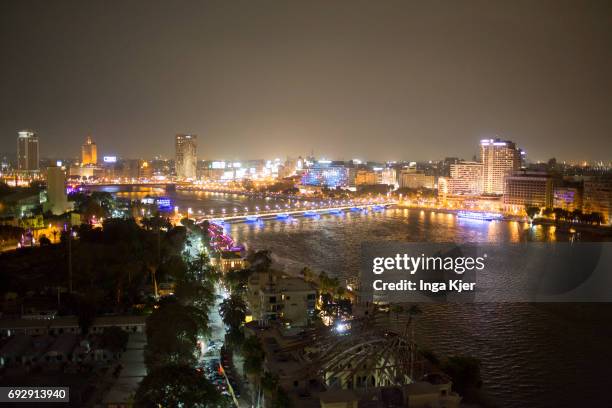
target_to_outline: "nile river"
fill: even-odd
[[[417,324],[417,338],[420,344],[440,355],[469,354],[482,360],[483,391],[494,407],[543,407],[584,406],[586,400],[609,401],[612,407],[612,376],[608,373],[612,358],[612,308],[610,304],[556,305],[513,303],[483,303],[479,304],[430,304],[422,306],[424,311]],[[252,249],[271,249],[276,263],[290,273],[297,273],[304,265],[343,278],[358,274],[361,243],[379,240],[418,242],[483,242],[510,243],[528,241],[567,241],[568,237],[549,227],[530,228],[522,222],[487,222],[462,220],[451,214],[413,209],[388,209],[382,212],[323,215],[319,218],[295,218],[287,220],[269,220],[264,222],[230,224],[227,228],[234,239]],[[276,201],[210,193],[178,192],[166,193],[161,190],[142,189],[137,192],[120,192],[114,188],[104,188],[125,198],[138,199],[149,193],[169,196],[182,209],[191,207],[196,215],[200,211],[220,213],[223,207],[229,212],[235,207],[241,208],[276,204]]]

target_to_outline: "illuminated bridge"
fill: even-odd
[[[381,211],[390,206],[397,204],[393,201],[387,201],[385,202],[361,203],[347,203],[324,205],[326,203],[320,203],[321,205],[314,205],[295,208],[278,208],[261,211],[257,210],[230,214],[223,214],[220,216],[204,215],[195,217],[198,222],[206,220],[213,222],[219,222],[240,221],[253,222],[266,219],[287,219],[292,216],[315,217],[326,214],[340,214],[346,212],[366,212],[370,211],[374,212]]]
[[[141,181],[137,182],[113,182],[91,183],[84,183],[78,184],[84,188],[91,187],[122,187],[128,190],[133,187],[151,187],[162,188],[168,191],[174,191],[180,183],[172,182],[148,182]]]

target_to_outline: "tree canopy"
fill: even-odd
[[[135,407],[151,407],[160,406],[166,408],[182,407],[205,408],[213,406],[221,400],[221,396],[213,385],[199,372],[190,366],[173,364],[153,369],[141,382],[135,396]]]

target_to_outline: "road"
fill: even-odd
[[[219,313],[219,309],[221,302],[229,295],[221,285],[216,285],[215,301],[209,313],[209,326],[211,331],[209,339],[200,338],[203,352],[198,363],[198,367],[202,368],[210,375],[217,369],[221,359],[220,350],[225,340],[225,326]],[[237,372],[236,381],[239,381],[239,386],[240,390],[239,397],[237,398],[240,408],[252,408],[250,393],[248,391],[250,386],[242,379],[242,359],[234,353],[233,362]],[[220,376],[215,375],[214,378],[218,380]]]
[[[230,295],[220,282],[215,285],[215,297],[214,302],[208,314],[210,333],[208,338],[200,337],[198,340],[201,352],[196,368],[202,369],[208,378],[220,388],[229,389],[229,385],[226,380],[218,371],[219,364],[221,360],[221,348],[225,341],[225,336],[226,330],[219,311],[221,303]],[[234,354],[234,363],[236,374],[234,380],[238,382],[238,387],[240,392],[237,398],[239,408],[252,408],[251,397],[249,393],[249,385],[245,382],[242,370],[242,360],[239,355]],[[201,238],[191,234],[188,238],[189,243],[185,248],[188,256],[193,259],[197,258],[203,251],[207,253],[208,249],[203,244]],[[226,387],[220,384],[225,383]]]

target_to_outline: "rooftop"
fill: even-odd
[[[279,279],[276,283],[278,288],[282,291],[312,291],[316,290],[315,285],[309,282],[304,281],[302,278],[296,277],[290,277],[286,278]]]
[[[239,252],[231,251],[222,251],[221,254],[221,258],[224,259],[242,259],[242,257]]]
[[[75,316],[63,316],[50,319],[0,319],[0,329],[30,329],[54,327],[78,327],[78,318]],[[135,325],[140,325],[145,324],[146,316],[138,315],[120,315],[118,316],[100,316],[94,319],[92,326]]]

